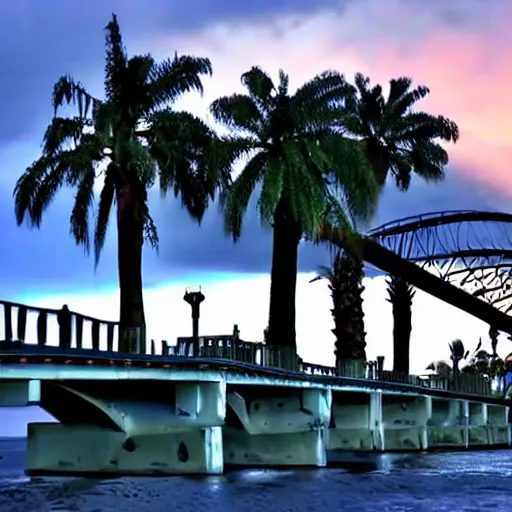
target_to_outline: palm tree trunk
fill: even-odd
[[[142,266],[143,230],[144,223],[143,208],[145,204],[146,192],[144,185],[138,181],[129,180],[117,192],[118,255],[118,264],[120,295],[120,317],[119,352],[145,352],[145,321],[143,299]],[[140,346],[136,344],[129,334],[133,328],[140,328]]]
[[[388,301],[392,304],[392,310],[394,323],[393,330],[393,371],[408,374],[410,367],[410,339],[412,327],[412,305],[415,292],[411,285],[401,276],[393,274],[388,282],[388,291],[389,297]]]
[[[393,371],[408,374],[410,367],[410,337],[412,328],[411,311],[407,304],[399,303],[393,303],[393,317],[394,321],[393,332]]]
[[[274,217],[270,300],[268,334],[268,344],[286,347],[293,347],[296,352],[295,309],[295,301],[297,274],[298,247],[302,231],[287,213],[285,203],[279,202]]]

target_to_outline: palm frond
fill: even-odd
[[[240,238],[241,232],[243,216],[247,208],[250,199],[258,183],[262,180],[267,167],[268,161],[267,155],[262,151],[253,156],[246,164],[244,168],[228,189],[225,189],[221,197],[221,205],[224,211],[224,227],[226,234],[231,235],[235,242]]]
[[[29,222],[32,227],[40,227],[43,214],[51,203],[59,189],[64,185],[77,186],[82,182],[84,176],[103,159],[103,149],[100,140],[93,134],[87,134],[82,137],[80,145],[71,150],[64,150],[51,155],[44,155],[33,163],[18,180],[14,192],[16,217],[18,224],[22,223],[27,214]]]
[[[357,222],[364,224],[371,219],[375,212],[379,196],[379,187],[375,175],[370,167],[360,144],[355,140],[337,136],[331,136],[320,141],[320,145],[326,155],[330,155],[328,176],[333,180],[333,187],[340,199]]]
[[[230,168],[221,154],[220,144],[212,130],[203,121],[189,113],[166,110],[155,113],[151,118],[151,126],[147,133],[148,150],[152,157],[157,162],[161,190],[164,195],[171,189],[176,197],[180,196],[183,205],[195,220],[200,222],[210,201],[218,190],[224,186],[228,180]]]
[[[412,83],[412,79],[405,77],[390,80],[390,90],[387,103],[385,116],[390,120],[399,118],[407,114],[415,103],[424,98],[431,92],[427,86],[419,86],[411,90]]]
[[[57,111],[61,106],[73,104],[77,107],[79,117],[84,118],[88,117],[92,108],[93,110],[100,101],[88,93],[81,83],[75,81],[68,75],[64,75],[55,83],[52,98],[52,103],[54,110],[54,115],[57,115]]]
[[[231,129],[250,133],[257,136],[261,136],[264,126],[265,121],[263,116],[254,100],[250,96],[239,94],[230,95],[219,98],[212,103],[210,107],[210,111],[215,121]]]
[[[90,246],[89,237],[89,217],[90,209],[93,202],[94,194],[95,171],[91,161],[89,172],[84,172],[78,185],[75,197],[75,201],[70,218],[70,223],[71,233],[74,238],[77,245],[83,245],[88,254]]]
[[[148,87],[151,109],[156,109],[166,104],[172,104],[184,94],[190,91],[197,91],[203,94],[202,76],[207,75],[212,76],[212,66],[209,58],[204,58],[185,55],[178,57],[177,53],[173,60],[169,59],[154,65],[151,71]]]
[[[122,37],[116,15],[112,14],[112,19],[105,28],[106,36],[105,88],[106,96],[109,102],[121,103],[122,97],[124,78],[127,62],[127,56],[126,51],[123,45]]]
[[[33,215],[34,205],[36,201],[41,203],[40,195],[44,193],[43,202],[48,204],[65,180],[65,170],[58,166],[58,161],[53,157],[43,156],[30,165],[17,181],[14,191],[15,211],[16,220],[18,225],[22,224],[26,219],[31,227],[39,227],[41,222],[41,216]],[[49,185],[44,191],[41,191],[43,184]]]
[[[248,91],[250,96],[258,106],[259,110],[263,112],[268,113],[271,107],[273,94],[277,92],[271,77],[258,66],[253,66],[250,70],[242,74],[241,81]]]
[[[91,123],[81,117],[64,118],[58,117],[54,117],[45,132],[43,140],[43,155],[49,156],[54,155],[61,149],[70,149],[65,147],[67,143],[72,144],[71,149],[79,145],[84,129]]]
[[[327,71],[316,76],[311,80],[300,87],[292,97],[292,112],[295,124],[310,133],[315,133],[324,131],[326,126],[330,126],[341,116],[343,111],[342,107],[347,96],[350,94],[351,88],[344,79],[343,75],[334,71]]]
[[[144,230],[144,241],[150,244],[151,247],[158,252],[159,248],[159,239],[157,229],[153,219],[150,214],[147,204],[144,204],[143,212]]]
[[[105,175],[104,184],[100,194],[97,212],[94,240],[94,246],[95,266],[97,267],[102,249],[103,249],[109,222],[110,214],[115,198],[115,194],[116,182],[119,176],[119,171],[115,163],[110,163],[106,170]]]

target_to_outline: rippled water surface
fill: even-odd
[[[25,440],[0,441],[0,512],[45,512],[56,511],[111,512],[189,512],[311,512],[318,511],[367,512],[371,511],[388,512],[420,512],[451,511],[455,512],[512,511],[512,451],[462,452],[452,454],[382,455],[373,462],[344,469],[300,470],[281,471],[267,470],[230,472],[221,477],[189,478],[184,477],[162,478],[123,478],[104,480],[73,478],[48,478],[28,479],[23,473],[25,450]]]

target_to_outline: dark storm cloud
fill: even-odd
[[[160,257],[169,267],[190,268],[206,271],[268,272],[270,270],[272,237],[271,232],[263,229],[260,225],[254,200],[249,208],[244,224],[243,235],[236,245],[223,233],[222,220],[218,207],[214,206],[208,212],[201,227],[190,224],[186,213],[182,210],[178,210],[175,205],[163,206],[157,211],[162,244]],[[498,201],[495,194],[488,193],[480,187],[455,179],[453,175],[443,183],[438,185],[428,185],[415,181],[407,193],[400,192],[390,184],[382,196],[380,207],[371,227],[375,227],[385,222],[412,215],[445,210],[459,209],[506,210],[507,204],[504,200]],[[315,271],[319,264],[327,264],[330,258],[328,249],[305,243],[300,247],[299,270],[305,272]],[[182,223],[186,225],[186,229],[181,228]]]
[[[164,32],[187,30],[195,26],[222,19],[247,19],[273,12],[299,11],[319,8],[324,4],[302,0],[276,2],[269,0],[254,2],[190,0],[186,1],[152,0],[148,2],[137,0],[76,0],[72,2],[65,0],[19,0],[15,2],[6,1],[0,3],[0,68],[2,72],[0,83],[0,105],[2,113],[0,120],[0,143],[15,140],[40,129],[50,114],[50,99],[52,84],[63,74],[68,73],[85,82],[91,74],[100,77],[103,67],[103,30],[113,11],[118,14],[129,52],[136,40],[149,38]]]
[[[28,292],[45,294],[86,291],[117,282],[115,227],[113,220],[102,259],[96,273],[92,259],[86,256],[82,248],[77,248],[69,235],[69,222],[71,193],[61,193],[45,218],[41,231],[15,226],[11,190],[17,177],[36,154],[44,127],[51,114],[50,99],[52,85],[61,74],[69,73],[89,86],[101,86],[103,66],[103,28],[113,12],[118,13],[129,52],[137,52],[141,46],[150,51],[152,38],[161,34],[188,30],[196,26],[224,19],[245,21],[274,13],[307,11],[339,3],[334,1],[309,2],[305,0],[248,2],[191,0],[187,2],[152,0],[145,3],[138,0],[76,0],[71,3],[63,0],[20,0],[0,3],[0,65],[3,73],[0,82],[0,164],[2,168],[0,174],[0,280],[3,290],[0,298],[11,298]],[[240,272],[269,272],[272,236],[261,228],[254,205],[246,217],[243,236],[236,246],[223,232],[221,216],[216,205],[209,210],[201,227],[197,226],[180,207],[179,203],[168,198],[165,202],[153,201],[152,210],[159,229],[161,244],[160,256],[146,248],[144,260],[145,285],[149,286],[201,271]],[[452,179],[439,186],[414,185],[406,195],[390,188],[385,192],[375,225],[398,217],[435,210],[465,208],[500,209],[500,205],[473,186]],[[325,248],[302,244],[298,268],[302,271],[315,271],[318,264],[327,264],[330,256]],[[7,144],[11,149],[7,158]]]
[[[37,154],[43,131],[51,115],[50,99],[53,84],[63,74],[69,73],[99,95],[102,80],[104,41],[103,29],[113,12],[117,12],[129,52],[139,52],[141,46],[149,46],[153,37],[175,31],[185,31],[204,24],[226,19],[248,19],[273,13],[310,10],[312,4],[304,0],[289,2],[249,2],[192,0],[187,2],[155,0],[146,3],[138,0],[76,0],[71,3],[64,0],[20,0],[0,3],[0,65],[2,72],[0,83],[0,166],[0,225],[2,229],[0,238],[2,297],[8,298],[28,291],[51,293],[116,283],[117,275],[115,256],[115,226],[110,230],[109,239],[99,266],[95,273],[92,259],[85,256],[82,248],[77,248],[69,235],[69,221],[71,192],[61,192],[45,218],[40,231],[16,226],[13,213],[12,188],[18,176]],[[145,259],[146,284],[153,284],[170,275],[164,260],[148,249]],[[316,2],[315,9],[324,5]],[[172,275],[178,273],[179,269],[173,269]]]

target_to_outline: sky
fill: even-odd
[[[111,228],[99,267],[71,240],[68,223],[74,192],[63,190],[51,206],[40,230],[15,225],[12,194],[16,179],[39,154],[42,135],[52,113],[50,100],[53,83],[63,74],[70,73],[96,95],[103,95],[104,27],[113,12],[117,13],[129,54],[151,53],[158,58],[187,53],[211,58],[214,76],[204,80],[205,95],[189,94],[177,105],[209,120],[207,107],[214,98],[241,90],[240,74],[257,64],[275,76],[281,67],[289,74],[293,88],[326,69],[338,69],[350,80],[357,70],[370,76],[374,82],[385,83],[391,78],[406,75],[431,88],[431,95],[419,104],[423,110],[453,118],[461,128],[461,140],[451,148],[446,182],[430,186],[415,180],[405,195],[388,183],[372,226],[404,216],[449,209],[487,209],[511,212],[512,178],[508,165],[512,158],[512,94],[512,37],[507,20],[512,19],[512,3],[507,0],[357,0],[308,2],[304,0],[245,2],[202,0],[86,0],[76,1],[72,10],[64,0],[22,0],[0,3],[0,61],[3,70],[0,85],[0,221],[2,225],[0,278],[3,299],[58,308],[64,303],[81,313],[115,319],[118,314],[115,230]],[[241,241],[236,245],[224,236],[219,208],[213,204],[198,227],[172,198],[161,199],[157,191],[150,195],[150,206],[160,234],[160,253],[146,249],[144,259],[145,298],[149,337],[171,340],[190,333],[190,313],[182,298],[185,286],[201,284],[206,297],[200,327],[204,334],[229,333],[236,322],[245,340],[259,340],[267,319],[271,236],[261,227],[254,207],[248,212]],[[333,341],[328,291],[324,283],[308,283],[320,264],[329,263],[329,251],[305,244],[300,247],[297,333],[299,354],[312,362],[332,364]],[[470,346],[486,335],[488,326],[418,291],[414,304],[411,350],[411,369],[420,373],[431,360],[448,358],[448,341],[460,337]],[[392,364],[392,324],[384,276],[365,278],[365,315],[369,357],[385,354],[388,367]],[[503,336],[499,349],[504,356],[512,347]]]

